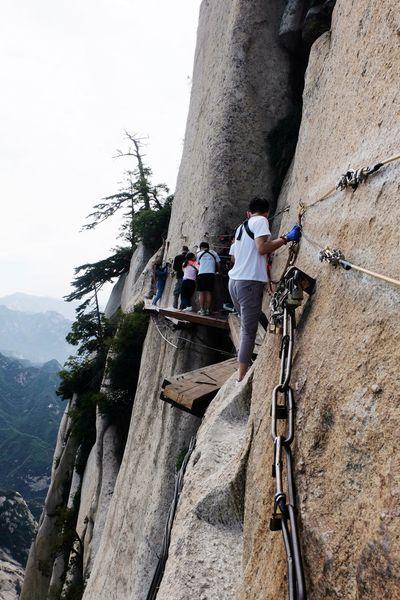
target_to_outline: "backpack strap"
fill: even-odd
[[[255,238],[254,234],[251,230],[248,223],[248,220],[245,220],[241,226],[237,237],[236,238],[237,241],[240,241],[242,237],[243,231],[243,227],[250,238],[254,240]]]
[[[213,258],[215,263],[217,264],[217,260],[214,254],[208,250],[204,250],[200,256],[199,254],[198,261],[200,262],[202,258],[205,254],[210,254]]]

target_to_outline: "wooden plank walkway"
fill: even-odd
[[[237,369],[237,360],[234,358],[226,361],[205,367],[186,373],[182,374],[170,379],[165,379],[162,385],[161,399],[185,411],[200,417],[204,415],[204,413],[210,402],[222,386]]]
[[[187,322],[222,329],[229,330],[228,321],[226,317],[206,316],[200,315],[196,312],[185,312],[177,309],[164,307],[159,307],[151,304],[151,300],[146,298],[144,301],[144,310],[151,312],[155,312],[177,323],[180,322]]]
[[[185,321],[201,325],[222,329],[229,330],[228,320],[225,318],[211,316],[206,316],[200,315],[195,312],[186,312],[171,308],[160,307],[158,310],[159,314],[168,317],[177,319],[181,321]]]
[[[228,322],[230,331],[230,335],[233,343],[237,351],[239,350],[240,340],[240,320],[237,314],[229,314],[228,318]],[[258,354],[263,341],[265,335],[265,331],[259,323],[258,330],[254,350],[254,354]]]

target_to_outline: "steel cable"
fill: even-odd
[[[390,156],[389,158],[377,163],[372,167],[363,167],[356,169],[350,169],[340,177],[336,185],[329,190],[322,196],[309,204],[299,202],[299,208],[303,216],[309,208],[310,208],[327,199],[338,190],[343,190],[349,187],[353,188],[353,190],[357,189],[358,185],[366,181],[369,176],[378,171],[382,167],[398,160],[400,160],[400,154]]]
[[[168,513],[163,536],[161,552],[150,586],[146,599],[147,600],[155,600],[157,596],[164,572],[166,563],[168,558],[169,549],[172,529],[177,508],[181,492],[183,488],[184,475],[191,455],[195,447],[197,437],[193,436],[190,441],[189,447],[181,466],[176,476],[173,496]]]
[[[219,354],[231,357],[236,357],[236,353],[232,353],[204,344],[200,342],[196,342],[182,336],[177,336],[176,339],[178,341],[183,341],[187,343],[219,353]],[[158,326],[156,318],[153,314],[152,319],[159,334],[165,342],[176,349],[181,349],[177,345],[172,342],[165,337]]]

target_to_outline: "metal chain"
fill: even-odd
[[[279,382],[272,392],[271,417],[271,434],[274,445],[274,459],[272,467],[272,475],[275,480],[275,491],[273,509],[270,525],[272,531],[282,530],[287,562],[289,600],[307,600],[297,520],[297,506],[293,464],[293,456],[291,446],[294,440],[295,428],[294,410],[295,412],[294,393],[290,383],[291,379],[294,344],[294,332],[296,327],[295,312],[296,308],[301,305],[303,298],[303,290],[312,295],[315,288],[315,281],[297,268],[293,266],[284,275],[271,301],[271,321],[273,329],[281,331],[280,370]],[[286,421],[284,433],[278,421]],[[284,482],[284,473],[286,473],[286,488]]]

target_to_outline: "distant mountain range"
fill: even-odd
[[[56,312],[62,315],[69,320],[75,320],[75,310],[79,303],[75,302],[68,303],[60,299],[42,296],[37,296],[19,292],[0,297],[0,305],[5,306],[11,310],[30,313],[35,313]]]
[[[72,322],[55,312],[35,313],[29,313],[13,310],[0,305],[0,352],[8,356],[25,359],[37,364],[42,363],[55,359],[63,364],[68,356],[75,353],[75,348],[66,343],[65,338],[71,328]]]
[[[59,424],[64,408],[64,404],[55,393],[58,386],[60,365],[54,359],[39,367],[32,366],[26,361],[19,361],[0,354],[0,488],[8,490],[16,490],[24,496],[31,508],[35,512],[35,503],[29,504],[36,499],[42,502],[49,483],[53,453]]]

